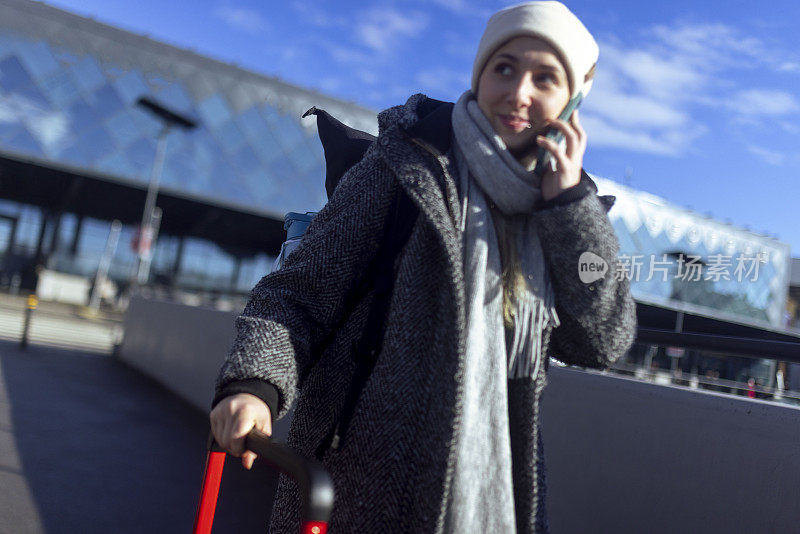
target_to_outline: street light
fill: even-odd
[[[149,97],[143,96],[138,99],[136,104],[154,115],[162,121],[162,128],[158,137],[157,146],[150,177],[142,220],[139,231],[137,271],[135,285],[144,285],[148,279],[152,257],[152,245],[156,236],[154,221],[155,206],[161,174],[165,157],[167,137],[170,130],[174,127],[190,130],[197,127],[197,122],[189,117],[169,108]]]

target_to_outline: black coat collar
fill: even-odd
[[[450,149],[452,141],[452,114],[454,103],[427,98],[420,106],[417,113],[421,119],[405,131],[412,137],[425,142],[433,147],[442,154],[446,154]]]

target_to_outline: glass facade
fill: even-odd
[[[275,214],[319,208],[324,202],[324,160],[313,118],[300,119],[302,112],[313,105],[326,105],[319,96],[232,68],[187,56],[181,69],[161,61],[151,64],[153,50],[143,54],[134,41],[141,38],[127,34],[126,64],[84,49],[97,48],[99,36],[75,27],[71,39],[85,39],[78,50],[58,40],[59,20],[40,20],[35,35],[28,35],[10,22],[19,17],[5,15],[15,9],[4,7],[1,16],[0,59],[0,149],[10,153],[135,181],[148,181],[161,122],[135,103],[139,97],[148,96],[168,107],[198,119],[200,127],[188,133],[171,132],[161,183],[164,187]],[[370,130],[375,128],[374,113],[350,105],[342,119],[358,114],[361,122],[371,115]],[[169,48],[148,40],[149,48]]]
[[[720,318],[779,327],[783,326],[790,272],[790,247],[774,239],[758,235],[671,205],[657,197],[625,187],[609,180],[594,177],[600,194],[614,195],[617,199],[609,215],[620,241],[620,254],[615,276],[625,276],[630,280],[634,298],[643,302],[680,308]]]
[[[191,194],[195,198],[280,219],[286,211],[317,211],[325,202],[323,153],[314,118],[300,119],[303,112],[315,104],[355,127],[376,133],[375,112],[349,104],[91,21],[35,2],[17,1],[0,5],[0,152],[7,156],[102,175],[111,181],[148,183],[162,122],[135,103],[143,95],[198,121],[198,128],[187,132],[176,129],[169,134],[160,188]],[[174,273],[180,285],[248,291],[271,266],[270,251],[237,259],[210,242],[162,235],[154,248],[153,275]],[[48,267],[90,277],[97,267],[110,227],[110,221],[83,220],[79,226],[74,215],[66,212],[46,232],[58,227],[59,237],[45,237]],[[26,257],[34,254],[44,216],[34,207],[7,202],[0,205],[0,251]],[[129,245],[136,229],[125,227],[111,267],[111,278],[127,280],[137,260]]]

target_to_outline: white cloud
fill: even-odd
[[[432,3],[453,11],[458,11],[463,9],[468,6],[465,0],[430,0]]]
[[[741,34],[737,29],[720,23],[712,24],[701,24],[682,23],[671,27],[663,25],[656,26],[651,30],[651,34],[656,37],[674,54],[689,58],[696,64],[701,64],[718,68],[737,62],[745,64],[744,59],[749,63],[760,62],[769,55],[766,46],[761,40]]]
[[[376,9],[362,15],[359,21],[348,29],[343,39],[335,41],[331,39],[321,39],[319,45],[333,60],[350,68],[356,65],[361,71],[365,66],[373,67],[390,59],[393,51],[397,50],[404,38],[415,38],[427,27],[427,19],[417,12],[409,15],[388,9],[380,10]],[[347,36],[353,36],[355,46],[342,44]]]
[[[476,7],[466,0],[431,0],[431,3],[435,4],[460,16],[468,16],[480,18],[486,21],[493,13],[493,11],[489,9],[483,9],[479,7]]]
[[[653,28],[651,34],[656,37],[677,52],[699,64],[715,70],[730,67],[742,69],[754,69],[762,66],[776,72],[800,72],[800,58],[795,51],[787,51],[768,44],[765,40],[748,35],[733,27],[719,23],[713,24],[700,24],[682,23],[672,27],[661,25]]]
[[[752,89],[740,91],[731,98],[726,101],[726,105],[739,114],[751,116],[778,116],[795,113],[800,111],[800,105],[793,95],[787,92],[774,90],[762,89]]]
[[[339,63],[348,64],[354,64],[359,65],[370,64],[374,62],[372,57],[368,54],[362,51],[353,48],[332,43],[327,43],[325,48],[334,60]]]
[[[215,9],[213,13],[215,17],[221,20],[234,29],[244,31],[250,33],[258,33],[263,31],[267,28],[267,24],[259,12],[255,10],[243,8],[238,8],[225,6]]]
[[[581,118],[581,122],[587,134],[591,146],[624,149],[633,151],[666,156],[673,156],[677,154],[677,150],[659,142],[648,132],[620,128],[610,124],[606,121],[591,115],[584,114]]]
[[[650,96],[676,100],[700,90],[707,83],[708,75],[686,58],[674,54],[638,49],[625,50],[611,43],[603,43],[601,47],[602,53],[599,63],[601,74],[604,68],[610,71],[606,78],[616,75],[628,80],[630,86]]]
[[[458,98],[470,85],[470,74],[466,72],[445,68],[438,68],[418,72],[416,76],[416,81],[419,85],[419,90],[425,93],[435,94],[454,100]]]
[[[361,81],[366,84],[371,85],[375,85],[379,80],[378,76],[375,72],[365,69],[361,69],[356,72],[356,77]]]
[[[666,101],[643,94],[633,94],[611,89],[606,89],[601,84],[593,94],[587,108],[608,120],[622,126],[633,127],[670,128],[684,126],[689,120],[689,114]]]
[[[299,22],[301,26],[308,24],[318,27],[328,29],[338,27],[347,27],[349,23],[345,17],[336,16],[324,10],[319,6],[313,6],[304,0],[295,0],[290,3],[290,7],[295,10],[301,18]]]
[[[357,25],[355,29],[355,33],[361,44],[374,51],[383,54],[394,48],[402,38],[416,37],[427,27],[428,21],[426,17],[420,13],[405,13],[385,8],[383,9],[375,9],[367,13]]]
[[[322,90],[326,92],[332,93],[336,92],[341,88],[343,84],[341,79],[332,77],[327,77],[320,80],[319,85]]]
[[[313,47],[306,42],[298,41],[300,42],[278,44],[270,43],[263,47],[264,55],[272,61],[287,64],[306,60],[313,51]]]
[[[752,79],[752,71],[788,71],[800,63],[792,60],[791,54],[769,48],[764,41],[746,35],[734,28],[723,24],[692,24],[680,22],[672,25],[659,25],[641,32],[642,44],[635,46],[625,45],[617,38],[601,40],[598,74],[593,91],[585,107],[588,121],[594,131],[591,143],[653,154],[674,155],[692,149],[691,142],[712,129],[710,125],[720,111],[724,111],[731,124],[752,123],[755,116],[775,117],[800,112],[800,104],[792,93],[770,88],[750,89],[743,86],[743,79]],[[776,154],[771,154],[771,161],[776,161]]]
[[[780,152],[761,147],[755,145],[747,146],[747,151],[757,156],[767,163],[774,166],[782,166],[786,161],[786,156]]]
[[[416,87],[411,88],[401,85],[392,85],[390,86],[382,87],[378,90],[369,91],[364,94],[364,100],[371,105],[375,106],[379,109],[383,109],[387,106],[386,101],[391,102],[391,106],[405,103],[409,97],[417,91]]]
[[[800,72],[800,62],[790,61],[784,61],[779,64],[777,68],[778,72],[786,72],[791,73]]]
[[[708,79],[704,73],[682,57],[664,50],[624,47],[618,43],[600,42],[601,53],[597,78],[581,119],[589,135],[592,146],[603,146],[663,156],[675,156],[690,148],[690,143],[705,132],[702,126],[691,123],[690,103],[695,95],[707,85]],[[693,134],[689,135],[686,130],[691,126]]]
[[[690,149],[692,144],[696,139],[705,134],[706,129],[701,126],[678,130],[673,129],[657,130],[642,128],[628,128],[614,124],[606,119],[585,112],[581,117],[581,123],[586,131],[591,147],[599,147],[614,148],[649,154],[674,157],[682,155]]]
[[[800,126],[794,122],[786,121],[781,121],[777,124],[787,133],[793,135],[800,136]]]

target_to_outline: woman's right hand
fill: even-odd
[[[242,457],[242,464],[246,469],[250,469],[257,455],[251,451],[246,451],[244,447],[246,436],[254,427],[269,436],[272,432],[270,410],[266,403],[256,396],[245,393],[240,393],[223,398],[210,413],[211,429],[217,443],[230,454]]]

